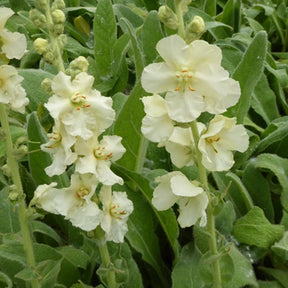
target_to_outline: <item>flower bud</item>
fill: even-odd
[[[14,157],[15,155],[16,159],[20,159],[19,160],[23,158],[23,157],[27,155],[28,151],[28,147],[25,145],[21,145],[16,149],[14,151]]]
[[[46,11],[48,7],[47,6],[48,2],[47,4],[47,0],[36,0],[35,2],[35,6],[38,7],[44,11]]]
[[[193,41],[194,40],[199,39],[205,30],[205,23],[202,17],[198,16],[194,16],[191,22],[186,26],[185,37],[187,43],[189,43]]]
[[[184,15],[186,12],[188,12],[188,7],[191,2],[191,0],[182,0],[181,7],[181,9]]]
[[[62,34],[57,37],[57,41],[60,51],[61,49],[62,51],[67,43],[67,36],[64,34]]]
[[[72,76],[70,77],[75,78],[79,73],[83,72],[87,72],[89,63],[88,62],[86,58],[82,56],[80,56],[71,62],[67,70],[66,69],[66,74]]]
[[[37,38],[33,43],[34,48],[38,54],[42,55],[48,51],[49,46],[49,42],[45,39],[41,38]]]
[[[51,32],[57,35],[59,35],[63,33],[64,29],[64,23],[59,23],[61,24],[56,24],[52,25],[51,30]]]
[[[65,19],[65,15],[63,11],[59,9],[57,9],[53,11],[52,14],[52,19],[54,24],[62,24],[64,23],[66,18]]]
[[[3,164],[5,165],[2,165],[1,169],[3,173],[6,177],[11,177],[12,173],[11,175],[11,170],[8,164]]]
[[[51,8],[53,10],[57,9],[64,10],[65,6],[65,2],[62,0],[55,0],[52,5]]]
[[[12,202],[17,202],[17,199],[18,201],[20,195],[16,185],[14,184],[12,185],[10,185],[9,190],[9,200]]]
[[[46,16],[37,9],[33,9],[29,11],[29,16],[31,20],[37,28],[45,28],[47,24],[47,21]]]
[[[177,16],[173,11],[172,9],[165,5],[164,5],[160,7],[158,11],[158,16],[161,22],[166,26],[171,29],[176,30],[178,27],[178,21]]]
[[[53,64],[53,63],[55,59],[55,55],[51,49],[48,49],[47,52],[46,51],[43,55],[44,62],[45,61],[48,63]]]
[[[41,82],[41,86],[46,93],[50,95],[52,95],[52,91],[53,92],[51,87],[52,83],[52,80],[48,78],[46,78]]]

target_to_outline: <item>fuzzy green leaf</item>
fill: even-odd
[[[265,248],[269,248],[274,242],[279,240],[283,236],[284,230],[284,226],[280,225],[272,225],[265,217],[263,210],[256,206],[247,213],[247,214],[239,219],[235,222],[233,230],[233,234],[240,243],[244,243],[250,245],[254,245],[258,247]]]

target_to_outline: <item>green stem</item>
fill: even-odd
[[[199,174],[200,180],[203,186],[203,188],[206,192],[209,199],[209,204],[207,210],[207,229],[209,233],[210,237],[209,238],[209,242],[210,252],[214,255],[218,255],[216,235],[215,222],[213,211],[214,209],[211,203],[211,197],[208,182],[206,170],[201,161],[202,156],[200,151],[198,148],[199,139],[200,137],[197,125],[197,121],[196,120],[191,123],[191,129],[193,137],[195,144],[196,157]],[[221,274],[219,261],[218,257],[212,264],[214,284],[214,288],[222,288],[221,279]]]
[[[54,25],[51,14],[50,1],[51,0],[47,0],[46,10],[45,13],[47,21],[49,33],[50,42],[52,47],[52,49],[55,53],[55,59],[54,63],[58,70],[64,72],[65,70],[65,68],[63,62],[62,56],[57,40],[57,36],[54,35],[50,28],[51,27]]]
[[[30,229],[28,221],[27,209],[25,201],[23,189],[17,160],[14,154],[13,144],[9,127],[8,114],[6,110],[8,108],[4,104],[0,104],[0,117],[1,125],[5,133],[6,148],[7,158],[7,163],[10,169],[13,182],[17,189],[20,201],[18,205],[18,216],[20,224],[21,231],[23,239],[23,244],[26,255],[27,263],[28,267],[35,268],[35,264],[36,264],[34,255],[32,238]],[[32,288],[36,288],[40,287],[37,279],[33,279],[31,283]]]
[[[175,5],[176,13],[178,20],[179,25],[178,28],[178,32],[179,36],[181,36],[184,40],[185,36],[185,30],[183,17],[183,13],[181,5],[182,0],[175,0]]]
[[[116,282],[116,278],[115,271],[112,266],[113,265],[110,259],[109,251],[108,249],[106,240],[104,238],[104,232],[98,228],[95,230],[95,234],[97,241],[97,243],[101,258],[102,262],[102,264],[107,270],[107,283],[109,288],[115,288],[117,287]]]

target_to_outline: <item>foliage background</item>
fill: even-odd
[[[240,83],[242,94],[239,103],[228,111],[227,115],[237,117],[239,123],[243,123],[249,131],[250,141],[249,149],[243,154],[235,153],[236,164],[230,172],[214,172],[209,175],[210,187],[220,194],[226,191],[225,201],[219,203],[219,212],[216,218],[219,244],[224,255],[221,260],[223,287],[252,287],[269,288],[288,287],[288,155],[287,144],[288,136],[287,69],[288,53],[287,4],[285,0],[241,1],[196,0],[191,3],[185,18],[187,22],[195,15],[201,16],[205,21],[207,31],[202,38],[221,47],[223,55],[222,65]],[[68,36],[68,43],[63,53],[66,65],[81,54],[89,59],[89,73],[95,77],[94,87],[108,97],[112,97],[117,114],[116,122],[108,133],[122,136],[127,152],[112,168],[125,179],[125,186],[116,188],[127,191],[129,198],[134,202],[134,211],[128,221],[129,231],[126,236],[126,243],[118,245],[109,242],[109,249],[116,268],[119,287],[213,287],[209,263],[207,237],[201,228],[197,226],[179,231],[176,219],[177,211],[158,212],[151,204],[154,177],[175,170],[166,151],[145,140],[140,131],[141,121],[144,115],[143,106],[139,99],[146,94],[139,82],[144,65],[160,60],[155,49],[156,44],[161,38],[176,32],[166,28],[159,22],[156,10],[164,4],[174,8],[174,1],[128,0],[66,0],[66,17],[65,30]],[[33,215],[30,220],[33,233],[37,270],[33,271],[26,266],[17,216],[17,207],[8,201],[9,182],[2,168],[0,175],[0,287],[25,287],[34,276],[39,278],[43,287],[103,287],[106,273],[101,263],[95,242],[60,216],[50,215]],[[48,178],[43,169],[51,163],[50,155],[39,150],[40,144],[47,141],[47,134],[53,123],[43,105],[49,97],[40,86],[44,78],[52,78],[57,73],[56,68],[44,62],[33,48],[33,40],[47,32],[35,28],[29,18],[29,11],[34,1],[3,0],[0,4],[12,8],[17,14],[6,23],[9,30],[24,33],[28,41],[28,51],[21,61],[14,60],[9,64],[19,67],[19,72],[24,78],[24,87],[30,100],[26,115],[10,112],[11,133],[17,145],[26,137],[29,153],[21,160],[21,174],[28,204],[37,185],[57,181],[60,186],[67,187],[70,171],[58,177]],[[2,140],[0,146],[0,164],[5,164],[5,148]],[[191,167],[180,170],[188,176],[197,175],[197,170]],[[210,115],[203,114],[200,121],[207,122]]]

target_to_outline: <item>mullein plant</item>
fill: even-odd
[[[31,215],[31,211],[26,207],[25,196],[21,180],[18,162],[18,158],[25,150],[13,143],[9,126],[9,111],[25,114],[25,107],[29,104],[29,100],[26,96],[26,92],[22,86],[23,77],[19,75],[17,69],[9,64],[10,59],[21,59],[26,51],[27,45],[26,36],[20,33],[8,31],[5,27],[7,21],[14,13],[12,9],[1,6],[0,11],[0,96],[0,108],[1,138],[5,143],[7,159],[7,164],[2,167],[7,177],[11,179],[9,190],[9,200],[17,207],[18,217],[20,225],[23,247],[26,254],[27,267],[31,269],[35,269],[36,264],[34,255],[32,238],[29,223],[29,219]],[[35,288],[40,287],[37,278],[31,281],[31,287]]]
[[[172,35],[161,39],[157,44],[156,49],[164,62],[150,64],[144,68],[141,80],[144,90],[153,95],[142,98],[145,114],[141,129],[144,136],[151,141],[158,143],[158,147],[164,147],[170,154],[172,163],[179,169],[188,166],[197,165],[199,178],[195,179],[189,179],[181,172],[177,170],[158,177],[154,180],[157,184],[153,194],[152,203],[158,211],[166,210],[177,204],[178,208],[178,222],[181,228],[189,227],[198,224],[206,229],[209,239],[214,287],[222,287],[221,281],[220,260],[215,226],[214,211],[217,207],[217,196],[209,188],[207,176],[208,171],[228,171],[234,164],[233,151],[245,152],[249,145],[249,138],[244,126],[236,123],[236,118],[231,118],[221,115],[238,102],[241,92],[239,83],[229,77],[229,73],[221,66],[222,55],[221,51],[217,46],[199,39],[205,31],[205,25],[202,17],[196,16],[189,23],[184,25],[183,16],[187,10],[190,1],[175,0],[176,14],[167,6],[161,6],[158,14],[161,21],[170,29],[178,30],[178,34]],[[213,117],[210,123],[201,123],[198,119],[203,112],[208,112]]]
[[[104,268],[107,270],[107,283],[110,288],[116,287],[115,274],[110,260],[106,242],[111,241],[118,243],[124,242],[124,235],[128,231],[127,222],[129,216],[133,210],[133,204],[127,197],[126,192],[114,191],[113,184],[123,184],[123,180],[110,169],[111,163],[121,158],[126,150],[121,143],[121,137],[114,135],[103,135],[106,129],[110,127],[115,119],[115,112],[112,107],[112,99],[101,95],[99,91],[93,89],[94,78],[87,73],[88,62],[84,57],[80,56],[74,60],[65,68],[61,54],[67,38],[63,33],[64,29],[65,15],[63,11],[65,4],[63,0],[55,0],[50,6],[50,1],[37,0],[35,4],[35,9],[30,10],[30,18],[37,27],[47,30],[48,39],[39,38],[34,41],[34,49],[43,56],[43,60],[57,67],[59,72],[52,80],[46,79],[42,82],[42,86],[51,96],[45,106],[54,120],[54,126],[48,136],[48,142],[41,145],[41,149],[51,154],[53,160],[51,165],[44,170],[49,176],[60,175],[73,165],[75,171],[71,176],[71,185],[64,188],[57,188],[57,183],[39,185],[30,204],[51,213],[62,215],[71,222],[73,226],[78,227],[88,233],[90,237],[96,237]]]

